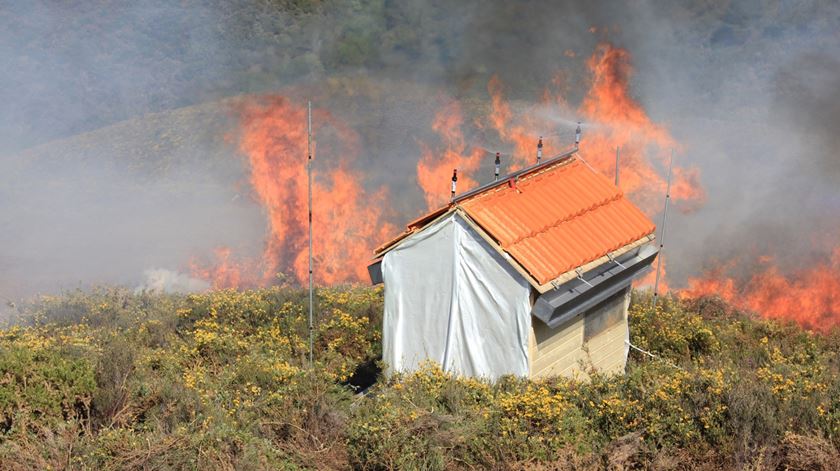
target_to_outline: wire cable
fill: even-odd
[[[626,344],[631,348],[640,352],[652,358],[662,362],[672,367],[681,371],[686,371],[679,366],[660,356],[652,353],[634,345],[628,340],[625,340],[625,344]]]

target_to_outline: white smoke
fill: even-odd
[[[184,294],[205,291],[210,288],[210,284],[204,280],[198,279],[185,274],[170,270],[158,268],[144,270],[145,282],[135,289],[135,292],[178,293]]]

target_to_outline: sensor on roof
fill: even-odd
[[[453,169],[453,175],[451,179],[451,197],[454,198],[456,192],[457,174],[457,169]]]

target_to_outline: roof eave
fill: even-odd
[[[633,281],[643,276],[651,270],[651,265],[660,250],[651,245],[643,245],[610,264],[605,264],[580,277],[569,281],[550,292],[540,295],[532,305],[532,314],[552,329],[562,325],[579,314],[585,312],[621,291],[631,286]]]
[[[612,261],[643,245],[653,241],[655,237],[653,233],[647,235],[641,238],[590,262],[570,270],[547,282],[542,284],[521,264],[511,255],[491,236],[460,207],[456,207],[456,213],[471,227],[497,252],[541,294],[548,292],[568,281],[578,277],[578,271],[585,273],[599,266]]]
[[[469,215],[465,210],[458,206],[456,212],[470,227],[478,233],[480,237],[486,241],[504,260],[529,282],[532,286],[537,287],[539,284],[535,278],[531,275],[529,271],[511,256],[506,250],[475,221]]]
[[[610,252],[603,256],[578,267],[572,269],[543,284],[534,285],[535,289],[541,294],[545,293],[552,290],[566,282],[578,277],[578,273],[585,273],[603,264],[608,263],[641,246],[655,240],[655,234],[651,233],[614,251]]]
[[[374,251],[374,259],[379,259],[386,253],[398,246],[401,242],[410,236],[425,229],[425,228],[443,218],[455,210],[455,206],[450,205],[441,208],[409,223],[407,228],[403,233],[378,247]]]

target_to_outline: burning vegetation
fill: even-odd
[[[536,162],[538,149],[547,159],[571,146],[576,119],[583,122],[584,138],[579,154],[587,163],[606,175],[613,176],[619,161],[620,188],[651,217],[661,214],[669,155],[674,149],[678,157],[673,170],[671,197],[677,209],[686,213],[702,207],[706,197],[698,168],[679,164],[679,155],[683,147],[662,124],[655,123],[629,91],[632,72],[629,51],[603,42],[586,62],[589,73],[588,88],[579,106],[573,108],[562,94],[563,75],[559,74],[550,81],[536,104],[523,107],[506,100],[503,81],[494,75],[487,84],[489,106],[484,114],[466,117],[462,101],[440,94],[436,113],[430,127],[436,139],[417,139],[416,181],[426,202],[420,210],[432,210],[448,202],[452,171],[457,168],[458,187],[462,192],[486,181],[486,170],[498,153],[476,142],[493,142],[506,151],[500,154],[501,175]],[[300,101],[285,95],[245,97],[235,108],[241,126],[236,134],[239,149],[247,161],[254,198],[263,208],[269,223],[262,256],[253,260],[236,254],[228,247],[217,248],[214,263],[191,262],[192,275],[209,281],[215,288],[268,286],[283,281],[283,277],[302,283],[307,279],[306,109]],[[322,285],[366,281],[366,266],[374,248],[394,233],[396,227],[416,215],[388,213],[388,199],[401,194],[400,188],[374,187],[365,183],[365,175],[354,163],[361,151],[358,135],[350,125],[323,108],[314,109],[315,160],[313,209],[315,282]],[[760,264],[756,272],[740,278],[727,275],[728,262],[689,280],[686,288],[677,290],[683,298],[715,294],[740,307],[773,318],[791,318],[808,328],[822,330],[837,323],[840,316],[836,252],[829,263],[786,274],[771,263]],[[664,262],[660,291],[668,291],[669,282]],[[653,273],[638,284],[653,285]],[[491,139],[474,137],[492,134]]]
[[[307,156],[307,109],[282,96],[267,96],[247,100],[239,105],[240,122],[239,149],[247,158],[255,198],[264,208],[268,221],[264,252],[259,260],[236,261],[229,247],[216,249],[217,263],[207,268],[193,262],[193,275],[210,279],[214,288],[229,288],[265,286],[279,282],[276,275],[285,274],[302,283],[308,278],[307,248],[308,244],[307,174],[301,156]],[[362,176],[351,168],[353,158],[358,151],[356,135],[325,110],[315,110],[316,134],[338,142],[339,147],[333,149],[340,158],[329,160],[330,166],[318,166],[314,172],[312,222],[319,229],[313,232],[317,283],[327,285],[360,281],[367,275],[366,264],[375,243],[393,233],[395,227],[384,221],[385,189],[371,193],[364,188]]]
[[[235,0],[219,9],[219,2],[47,2],[12,0],[0,8],[3,103],[0,118],[0,393],[0,470],[59,469],[533,469],[749,469],[833,470],[840,461],[840,209],[837,124],[840,120],[840,4],[834,0],[781,3],[765,9],[746,2],[520,2],[390,0],[386,2]],[[495,382],[455,376],[436,365],[378,380],[366,396],[357,395],[381,367],[384,290],[366,285],[372,250],[417,216],[446,204],[458,193],[570,150],[581,128],[580,158],[610,179],[657,224],[661,224],[669,164],[674,154],[669,224],[657,304],[650,301],[654,274],[638,283],[627,310],[629,353],[623,375],[539,379],[505,377]],[[307,100],[313,103],[312,209],[308,208]],[[314,245],[315,324],[307,314],[308,246]],[[80,286],[58,296],[34,295]]]
[[[486,156],[485,150],[478,148],[468,149],[461,129],[464,124],[462,108],[458,101],[450,99],[443,103],[432,124],[432,128],[440,138],[443,149],[432,149],[427,143],[419,142],[422,152],[421,158],[417,165],[417,183],[422,188],[425,198],[427,209],[431,210],[440,207],[449,201],[449,178],[453,169],[461,170],[461,177],[460,184],[462,188],[470,188],[476,186],[477,182],[472,177],[480,167],[480,159]]]
[[[707,272],[700,276],[689,278],[688,287],[679,292],[680,297],[691,298],[706,296],[718,296],[741,309],[757,313],[768,318],[783,320],[793,320],[808,329],[825,332],[840,324],[840,248],[836,248],[828,261],[811,267],[790,273],[783,273],[771,257],[762,257],[758,264],[759,268],[745,279],[737,279],[727,274],[737,261],[731,261]]]

